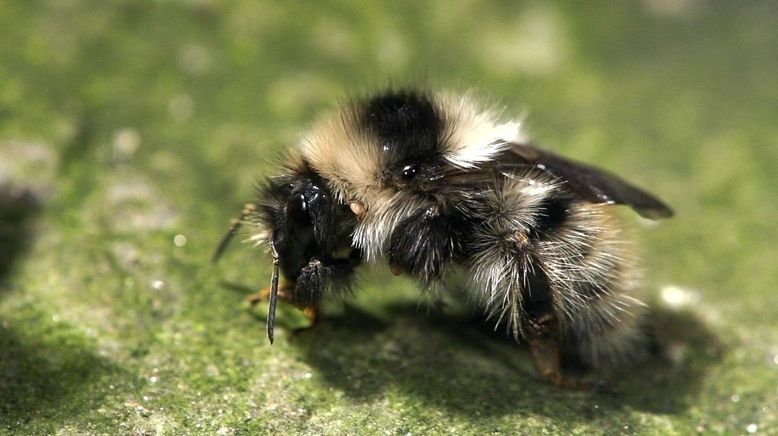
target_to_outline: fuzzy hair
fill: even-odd
[[[632,296],[636,277],[628,248],[620,241],[619,226],[604,204],[594,204],[581,200],[560,180],[544,171],[517,168],[501,172],[496,169],[501,153],[527,141],[517,121],[502,122],[500,110],[478,106],[472,96],[421,93],[417,96],[427,107],[431,104],[441,131],[437,152],[445,165],[445,175],[436,191],[422,193],[386,182],[387,158],[375,129],[365,128],[364,101],[356,101],[320,119],[301,143],[298,163],[303,162],[325,180],[334,197],[342,204],[357,202],[363,211],[352,232],[352,246],[361,250],[364,260],[374,262],[388,259],[394,229],[431,207],[452,210],[474,223],[465,241],[459,241],[468,253],[460,265],[469,271],[471,295],[499,325],[504,325],[517,340],[523,336],[522,323],[526,320],[525,303],[533,289],[529,284],[539,276],[547,281],[549,302],[558,318],[565,340],[576,344],[583,359],[592,364],[604,363],[628,354],[638,336],[637,324],[644,305]],[[446,274],[438,274],[440,259],[428,259],[434,266],[412,258],[425,269],[436,270],[434,275],[416,277],[431,287]],[[447,253],[430,251],[401,237],[403,246],[417,247],[420,252]],[[463,193],[468,180],[478,180]],[[441,246],[451,242],[447,239],[439,241]],[[253,239],[263,240],[259,231]],[[460,187],[457,176],[465,180]]]
[[[637,325],[645,305],[633,296],[637,275],[627,244],[620,239],[618,223],[605,206],[572,200],[567,204],[565,218],[554,229],[540,230],[544,205],[552,198],[567,195],[560,184],[547,176],[527,172],[496,183],[493,190],[483,196],[479,213],[487,218],[476,228],[470,263],[472,295],[488,314],[518,339],[523,336],[522,323],[526,316],[522,307],[529,289],[530,277],[539,273],[547,278],[551,303],[560,323],[565,340],[578,344],[578,351],[585,362],[595,365],[616,361],[630,354],[639,335]]]
[[[444,159],[453,166],[464,169],[476,169],[482,164],[492,161],[502,152],[509,148],[511,143],[519,143],[527,140],[521,130],[521,121],[515,121],[501,122],[501,112],[494,108],[484,107],[476,103],[476,99],[471,95],[464,95],[442,94],[437,97],[437,102],[444,117],[446,129],[443,150]]]
[[[381,146],[377,137],[360,128],[359,111],[364,102],[355,102],[325,116],[315,123],[312,130],[302,141],[301,152],[306,161],[324,178],[329,181],[330,188],[339,200],[345,202],[358,201],[370,209],[389,200],[396,189],[383,183],[382,178],[386,164],[386,157],[380,152]],[[432,103],[443,124],[441,147],[440,151],[444,160],[454,167],[465,169],[474,169],[487,162],[494,160],[497,155],[507,149],[511,143],[525,140],[520,131],[521,122],[500,122],[501,113],[494,109],[481,107],[472,96],[457,96],[446,94],[424,94]]]

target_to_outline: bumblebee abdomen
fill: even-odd
[[[637,286],[638,275],[629,243],[622,238],[620,223],[611,214],[607,206],[582,202],[572,208],[572,213],[557,237],[540,244],[538,257],[549,278],[555,306],[567,339],[576,342],[581,358],[587,363],[597,365],[616,362],[630,356],[640,338],[638,324],[646,306],[634,296]]]
[[[631,296],[635,281],[635,273],[627,245],[619,237],[620,229],[618,221],[611,216],[606,205],[598,205],[576,199],[552,178],[530,172],[512,174],[498,182],[479,199],[476,214],[482,223],[475,226],[469,267],[472,273],[474,291],[493,318],[518,339],[525,336],[526,325],[546,315],[554,316],[562,335],[578,342],[583,360],[592,363],[613,360],[628,352],[643,304]]]

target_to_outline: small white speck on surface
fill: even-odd
[[[141,138],[139,132],[132,128],[125,128],[120,130],[115,134],[113,142],[113,147],[116,154],[121,157],[130,157],[136,153],[140,146],[141,142]]]
[[[758,430],[758,425],[755,423],[751,423],[746,426],[746,431],[750,434],[756,433]]]
[[[772,358],[772,362],[776,365],[778,365],[778,354],[774,354]]]
[[[312,373],[308,372],[307,372],[303,374],[303,378],[306,379],[311,379],[312,377]]]
[[[51,318],[54,323],[59,322],[61,318],[60,317],[59,315],[55,314],[51,316]]]
[[[140,405],[138,405],[135,409],[136,413],[137,413],[141,416],[146,417],[148,417],[152,414],[147,409]]]
[[[736,403],[740,401],[740,396],[737,394],[732,394],[730,398],[731,401]]]
[[[178,247],[182,247],[186,245],[187,241],[187,237],[182,234],[177,234],[173,239],[174,244]]]
[[[149,379],[149,381],[153,384],[157,383],[159,380],[160,379],[156,376],[151,376]]]
[[[674,285],[669,285],[661,289],[660,294],[662,301],[669,307],[675,309],[679,309],[693,305],[700,301],[700,296],[697,291]]]
[[[166,283],[164,281],[160,280],[153,280],[151,283],[151,287],[155,290],[159,291],[164,289],[166,285]]]

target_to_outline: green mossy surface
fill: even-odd
[[[774,2],[685,1],[593,2],[396,2],[368,5],[362,2],[66,1],[7,0],[0,6],[0,432],[11,434],[483,434],[496,433],[599,434],[778,433],[778,229],[778,8]],[[228,221],[252,195],[255,180],[274,171],[275,158],[296,141],[314,116],[348,97],[391,83],[425,83],[435,88],[488,91],[511,113],[528,113],[527,127],[537,141],[565,154],[607,167],[658,193],[675,207],[678,216],[657,226],[632,226],[644,259],[646,299],[653,304],[650,320],[660,341],[657,354],[635,367],[599,375],[616,381],[616,394],[562,391],[538,382],[525,351],[456,310],[426,309],[414,284],[380,269],[364,274],[353,302],[327,307],[328,320],[315,331],[291,334],[304,320],[289,307],[280,307],[276,344],[269,347],[264,336],[264,308],[249,309],[242,296],[267,284],[271,264],[263,252],[235,244],[216,268],[208,260]],[[625,210],[625,221],[640,223]]]

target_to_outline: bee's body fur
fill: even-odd
[[[362,260],[389,263],[393,271],[409,273],[427,287],[446,292],[449,278],[466,276],[469,299],[518,339],[546,338],[575,347],[583,361],[596,365],[629,356],[640,336],[637,326],[644,305],[633,296],[636,275],[629,249],[620,238],[620,225],[610,211],[610,203],[625,203],[640,211],[670,213],[663,204],[617,178],[530,147],[517,122],[501,122],[498,111],[479,108],[472,98],[433,94],[421,91],[392,91],[353,103],[319,121],[290,158],[284,176],[270,179],[260,197],[254,239],[281,246],[281,258],[293,248],[293,214],[282,199],[289,196],[289,205],[302,203],[313,228],[302,259],[295,265],[281,268],[297,284],[295,293],[313,303],[347,282],[354,265],[339,270],[331,253],[336,246],[350,245]],[[326,206],[318,213],[308,205],[311,182]],[[569,176],[570,181],[547,169],[543,162]],[[338,231],[326,231],[320,227],[337,223]],[[545,161],[536,164],[532,159],[539,152]]]

